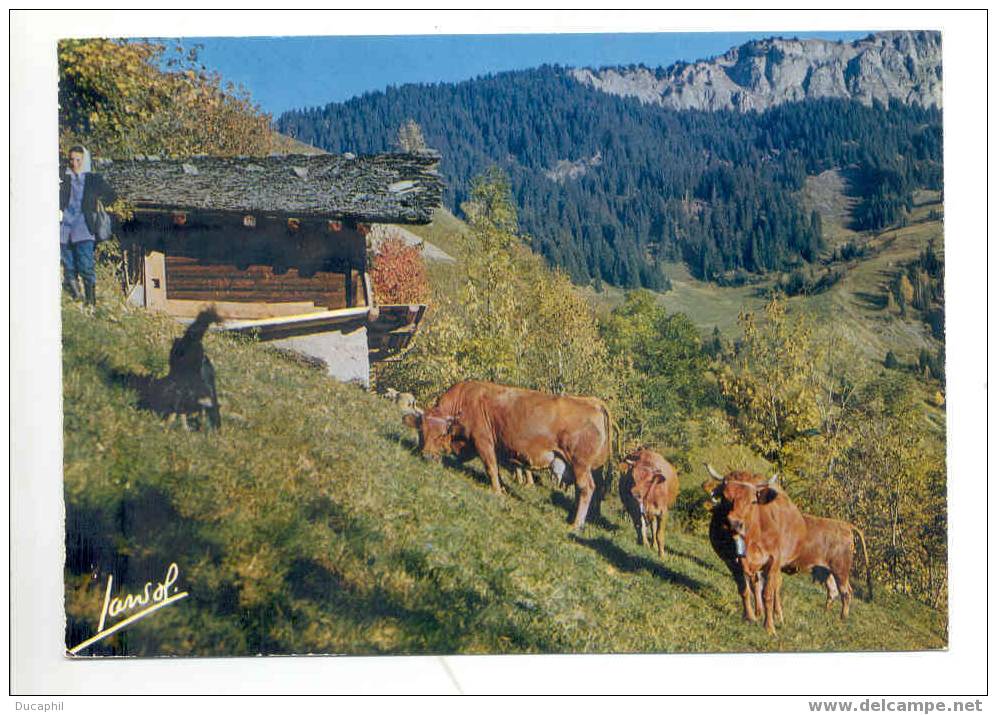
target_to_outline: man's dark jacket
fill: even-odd
[[[87,228],[91,234],[95,234],[96,212],[96,205],[99,198],[105,207],[116,199],[115,192],[99,173],[87,172],[84,176],[84,188],[81,206]],[[71,193],[72,175],[68,173],[63,173],[60,178],[60,209],[65,211],[68,205]]]

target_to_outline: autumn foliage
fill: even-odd
[[[579,292],[575,290],[566,274],[550,270],[540,257],[531,252],[520,234],[507,176],[493,169],[475,180],[469,200],[462,206],[469,222],[469,249],[466,256],[454,269],[455,290],[435,289],[432,308],[418,339],[402,361],[385,365],[381,373],[384,383],[415,394],[420,402],[430,404],[443,391],[461,379],[480,379],[561,394],[597,395],[612,404],[615,397],[607,347],[599,337],[595,315]]]
[[[429,295],[429,284],[420,246],[407,244],[401,237],[396,234],[387,237],[380,245],[372,263],[371,276],[376,301],[380,304],[397,304],[425,302]]]
[[[63,153],[73,144],[82,143],[96,156],[116,158],[138,155],[183,156],[210,154],[218,156],[265,155],[271,152],[272,133],[269,115],[262,113],[251,101],[247,93],[229,83],[223,86],[219,74],[207,71],[198,61],[197,49],[169,48],[162,44],[111,39],[69,39],[58,44],[60,149]]]

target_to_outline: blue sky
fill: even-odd
[[[639,64],[665,67],[679,60],[692,61],[717,55],[751,39],[777,35],[850,40],[866,36],[868,31],[781,33],[752,32],[613,34],[457,35],[427,36],[183,38],[183,45],[203,44],[200,62],[221,74],[224,80],[243,85],[263,110],[276,116],[288,109],[338,102],[392,85],[458,81],[489,73],[534,67],[546,63],[576,67]]]

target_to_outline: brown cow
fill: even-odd
[[[773,484],[758,485],[734,480],[725,482],[722,491],[724,502],[730,505],[726,522],[733,536],[736,554],[747,581],[757,583],[755,579],[764,578],[764,587],[762,591],[765,627],[771,634],[775,633],[774,619],[776,614],[777,596],[781,587],[781,569],[796,559],[806,537],[806,525],[799,510],[780,489]]]
[[[751,482],[761,484],[765,483],[765,478],[748,472],[733,472],[725,478],[718,475],[711,466],[705,465],[713,478],[703,483],[703,488],[712,498],[712,510],[709,528],[709,538],[714,551],[730,571],[742,601],[742,616],[746,620],[754,623],[757,619],[752,602],[752,585],[755,585],[757,608],[762,609],[761,581],[749,581],[746,577],[739,558],[733,534],[728,526],[727,518],[731,505],[723,501],[723,486],[728,480]]]
[[[478,381],[466,381],[454,385],[439,398],[434,406],[420,415],[411,412],[404,417],[405,423],[418,430],[420,450],[425,458],[438,459],[444,454],[457,454],[459,459],[468,459],[476,455],[482,460],[494,491],[501,494],[498,461],[529,469],[551,468],[560,484],[569,470],[574,478],[578,499],[573,528],[579,530],[583,527],[596,484],[591,470],[602,468],[610,457],[611,421],[608,409],[601,400],[585,397],[555,396],[535,391]]]
[[[798,571],[806,573],[827,572],[828,595],[825,608],[830,608],[836,592],[840,592],[842,604],[841,617],[847,619],[852,595],[852,588],[849,580],[855,548],[854,537],[858,535],[862,545],[866,569],[868,600],[872,600],[873,595],[871,574],[864,536],[861,530],[848,522],[804,514],[806,529],[806,538],[796,559],[783,566],[783,572],[792,574]]]
[[[840,597],[842,604],[841,618],[848,619],[853,590],[850,584],[850,574],[855,547],[854,536],[858,535],[862,544],[866,570],[868,599],[872,601],[873,593],[871,574],[863,532],[848,522],[805,514],[803,518],[806,525],[806,536],[797,558],[791,563],[783,565],[782,572],[789,575],[801,572],[812,574],[816,580],[824,584],[826,591],[825,608],[829,610],[834,600]],[[780,623],[784,621],[780,588],[775,595],[775,617]],[[759,578],[754,585],[756,605],[762,602],[762,584]]]
[[[842,601],[842,618],[847,618],[853,591],[849,582],[854,550],[854,535],[858,534],[863,547],[866,564],[867,585],[870,601],[872,597],[872,583],[864,537],[861,531],[855,526],[843,521],[802,514],[804,529],[803,537],[794,556],[783,560],[780,566],[782,572],[790,574],[800,572],[811,573],[824,583],[827,593],[826,607],[830,608],[833,601],[840,594]],[[734,505],[724,496],[716,505],[710,528],[711,544],[732,571],[742,596],[745,619],[755,620],[750,601],[749,586],[753,585],[756,604],[761,608],[763,601],[761,572],[743,563],[744,540],[739,538],[731,514]],[[769,489],[774,479],[765,482],[763,477],[744,472],[734,472],[722,478],[710,466],[706,465],[713,479],[702,485],[714,498],[726,494],[726,486],[730,483],[749,484],[757,490]],[[782,623],[781,576],[774,592],[772,607],[774,617]],[[766,627],[770,624],[768,606],[766,601]],[[781,500],[777,504],[778,509],[784,509]],[[735,558],[731,562],[732,547]]]
[[[619,488],[620,497],[634,524],[638,541],[643,546],[649,546],[647,532],[649,527],[660,558],[665,559],[664,535],[669,509],[676,501],[679,490],[679,482],[677,473],[673,466],[658,453],[642,446],[627,455],[619,466],[621,477]]]

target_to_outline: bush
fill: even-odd
[[[827,269],[819,278],[815,276],[812,268],[796,268],[787,278],[784,274],[780,281],[780,286],[787,296],[808,295],[813,295],[821,293],[829,289],[841,280],[845,274],[844,269]]]
[[[371,278],[376,301],[380,304],[422,303],[426,300],[430,293],[425,264],[422,257],[422,250],[420,246],[407,244],[400,235],[394,234],[387,237],[380,245],[371,263]]]

